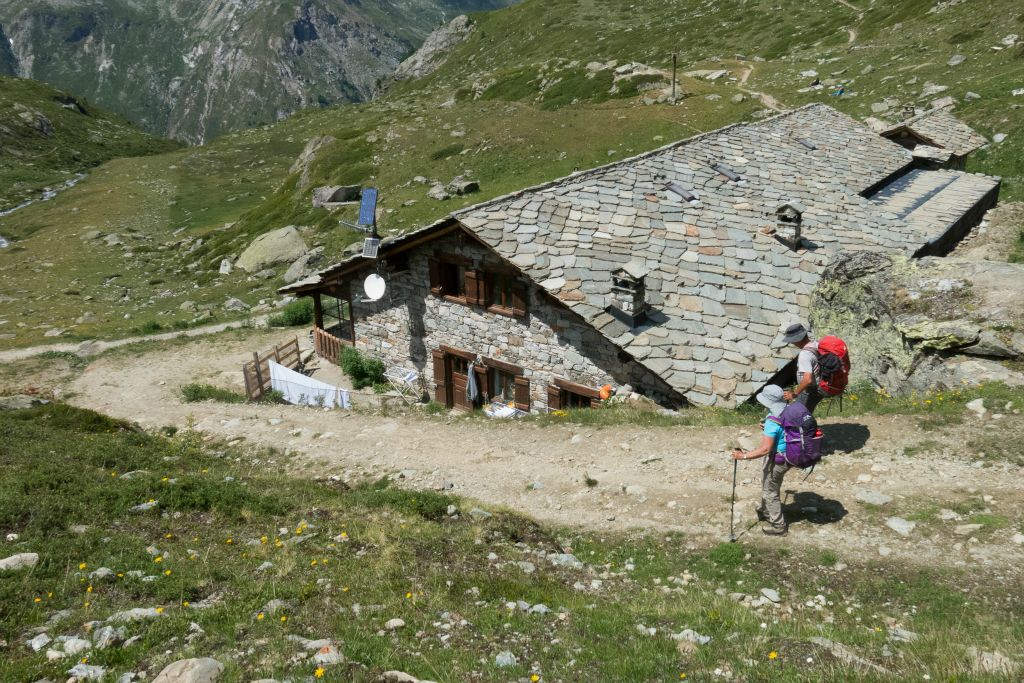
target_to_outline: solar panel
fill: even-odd
[[[818,148],[816,144],[804,138],[797,138],[797,141],[803,146],[809,150],[817,150]]]
[[[381,240],[376,237],[369,237],[364,240],[362,255],[363,258],[377,259]]]
[[[724,176],[731,181],[739,181],[742,177],[729,167],[721,163],[716,163],[712,165],[712,169]]]
[[[698,200],[698,197],[695,192],[682,186],[675,182],[670,182],[665,185],[665,189],[669,190],[683,199],[688,202],[694,202]]]
[[[375,224],[375,219],[378,191],[374,188],[367,188],[362,191],[358,223],[365,226],[370,226]]]

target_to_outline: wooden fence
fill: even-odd
[[[342,348],[353,345],[348,341],[333,335],[318,327],[314,327],[312,332],[313,334],[314,348],[317,354],[335,364],[339,363]]]
[[[298,336],[292,340],[263,353],[253,352],[253,360],[244,364],[242,368],[247,396],[249,400],[259,400],[271,387],[269,361],[273,360],[279,364],[293,370],[298,370],[302,366],[301,351],[299,345]]]

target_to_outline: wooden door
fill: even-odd
[[[448,408],[452,408],[452,403],[450,391],[451,383],[449,380],[449,371],[446,354],[438,349],[432,352],[432,360],[434,380],[434,400]]]
[[[473,406],[467,395],[468,379],[468,360],[457,356],[448,355],[448,364],[453,407],[464,410],[472,410]]]

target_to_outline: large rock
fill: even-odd
[[[358,201],[361,195],[361,187],[357,185],[352,186],[326,186],[318,187],[313,190],[312,206],[316,208],[321,208],[328,204]]]
[[[296,226],[288,226],[264,234],[254,240],[239,257],[235,266],[253,274],[269,266],[281,263],[291,263],[306,253],[308,249]]]
[[[159,673],[152,683],[213,683],[224,670],[224,665],[212,658],[198,658],[177,661],[167,666]]]
[[[42,405],[48,403],[48,401],[32,396],[26,395],[13,395],[0,397],[0,411],[11,410],[19,410],[26,409]]]
[[[452,48],[467,39],[474,29],[474,25],[466,15],[460,15],[447,24],[431,33],[426,39],[421,47],[398,66],[393,77],[398,80],[422,77],[431,73],[444,64]]]
[[[282,278],[286,284],[290,284],[316,272],[316,267],[323,259],[323,247],[317,247],[294,261],[285,272]]]
[[[931,389],[952,389],[968,384],[999,381],[1012,385],[1024,384],[1024,374],[997,361],[1024,355],[1024,337],[1014,331],[1024,328],[1024,265],[946,257],[913,259],[876,253],[840,252],[823,272],[810,305],[812,327],[820,334],[835,334],[843,338],[851,348],[853,382],[869,380],[896,395]]]
[[[33,567],[38,563],[39,555],[35,553],[20,553],[0,560],[0,571],[14,571]]]

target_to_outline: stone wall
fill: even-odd
[[[437,255],[460,256],[471,260],[471,269],[503,265],[496,255],[458,232],[433,241],[409,253],[409,270],[387,275],[389,289],[379,302],[361,301],[361,282],[372,270],[371,266],[351,279],[357,348],[392,365],[415,367],[420,373],[424,389],[433,395],[432,352],[442,344],[523,367],[530,382],[532,409],[543,410],[547,407],[546,389],[555,377],[592,387],[609,384],[617,388],[629,384],[634,390],[664,404],[681,405],[685,400],[652,372],[630,358],[573,313],[530,283],[526,317],[513,317],[487,311],[486,307],[465,305],[429,293],[429,260]]]

